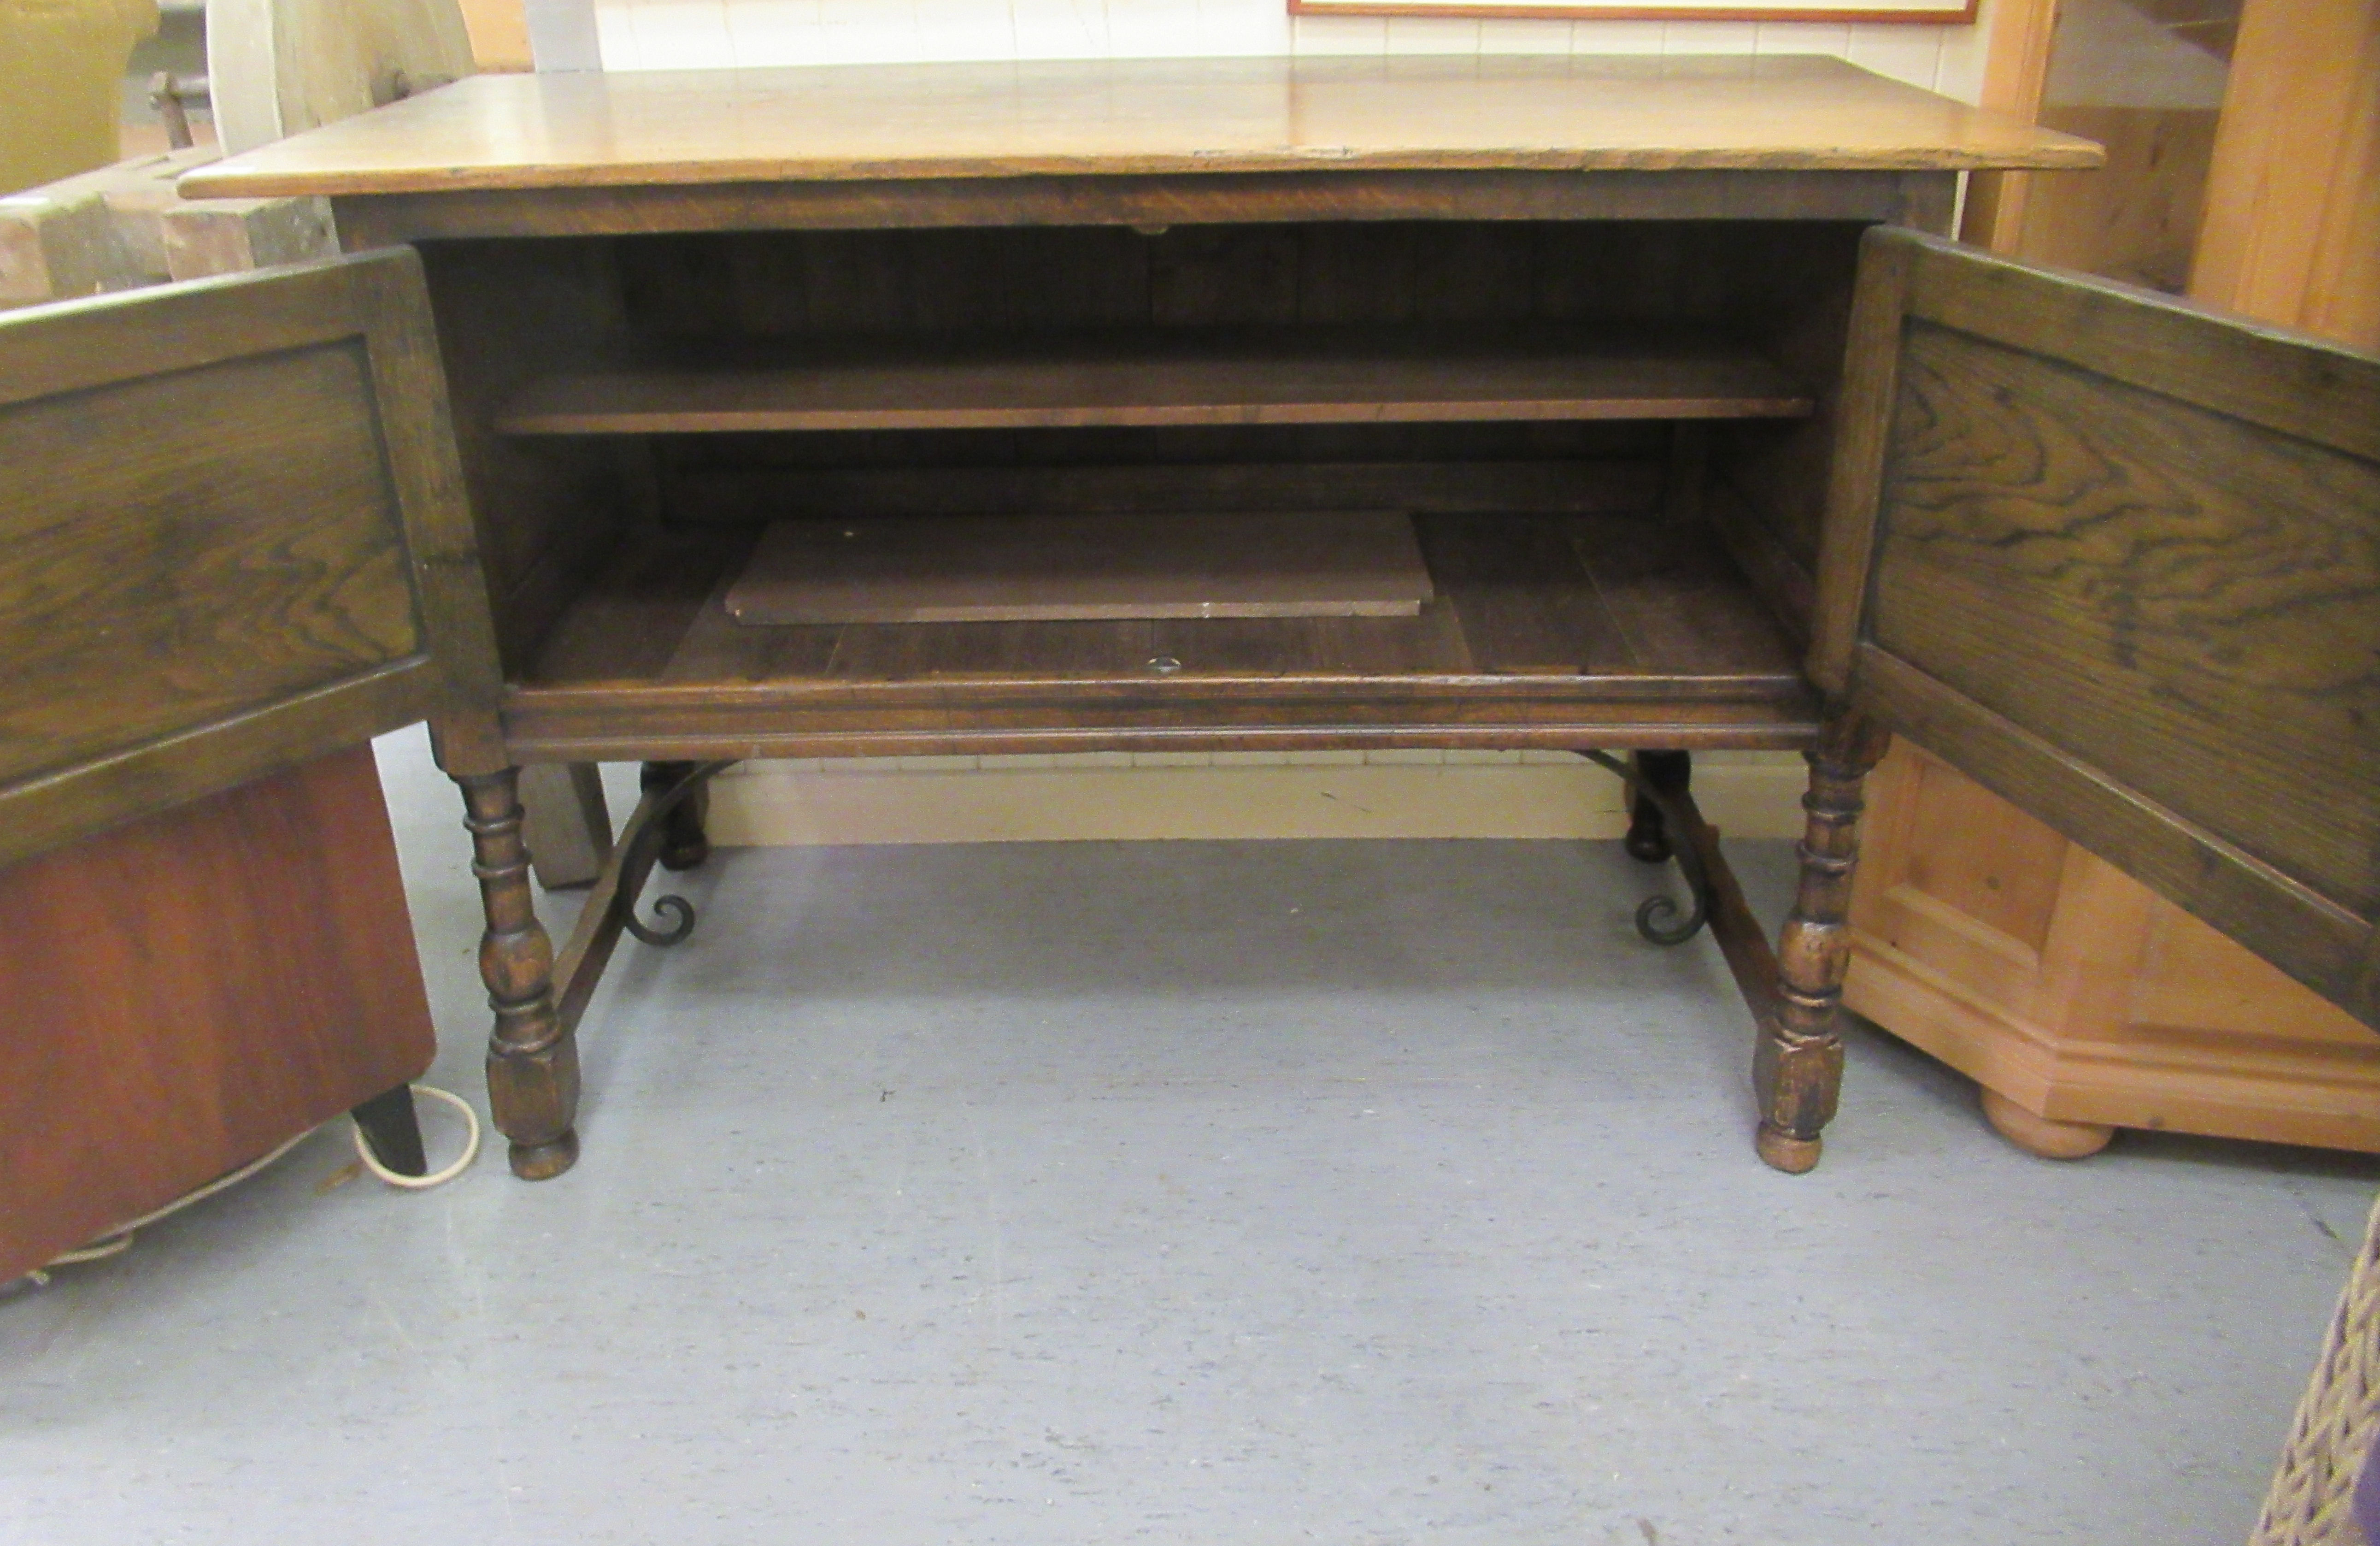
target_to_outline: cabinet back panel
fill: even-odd
[[[763,232],[622,237],[614,246],[626,325],[638,351],[680,360],[852,335],[905,337],[1091,329],[1564,326],[1703,330],[1753,343],[1817,395],[1818,414],[1799,423],[1720,430],[1713,467],[1771,548],[1805,569],[1813,563],[1832,433],[1831,413],[1860,225],[1848,222],[1655,221],[1389,222],[1179,226],[1146,234],[1122,226]],[[1184,508],[1216,497],[1246,508],[1344,508],[1382,497],[1417,508],[1641,509],[1658,495],[1668,447],[1665,425],[1544,423],[674,436],[651,441],[663,515],[671,521],[761,520],[795,508],[886,514],[1051,508]]]
[[[1048,227],[878,231],[790,231],[621,238],[617,252],[627,315],[640,341],[1151,326],[1222,327],[1547,321],[1729,325],[1767,334],[1815,295],[1848,286],[1857,225],[1820,222],[1447,222],[1178,226],[1143,235],[1127,227]]]
[[[799,515],[880,516],[1212,510],[1530,510],[1575,513],[1649,509],[1661,495],[1666,428],[1635,424],[1521,424],[916,432],[657,436],[650,442],[662,511],[670,524],[749,523]]]

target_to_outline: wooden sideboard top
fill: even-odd
[[[1463,57],[1210,58],[833,67],[750,71],[479,76],[205,167],[182,180],[186,196],[336,195],[803,181],[1251,172],[1498,170],[1909,171],[2096,166],[2098,147],[1820,57]]]

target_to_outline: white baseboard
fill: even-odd
[[[1358,838],[1617,838],[1627,825],[1619,781],[1586,761],[1565,753],[1387,751],[1364,753],[1099,754],[1038,757],[912,758],[747,762],[714,781],[708,825],[714,844],[732,846],[1082,840]],[[1694,791],[1707,819],[1723,831],[1743,837],[1798,837],[1806,770],[1795,753],[1714,752],[1696,756]]]

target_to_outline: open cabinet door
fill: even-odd
[[[490,624],[419,259],[406,250],[0,316],[0,868],[431,716],[493,703],[496,673]]]
[[[2143,291],[2027,267],[1905,231],[1877,228],[1865,238],[1824,553],[1811,673],[1835,703],[1909,738],[2255,951],[2370,1026],[2380,1020],[2380,357],[2206,313]]]

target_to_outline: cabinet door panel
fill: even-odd
[[[2380,1023],[2372,921],[2380,914],[2380,359],[2198,312],[2144,293],[2011,264],[1905,232],[1870,235],[1846,396],[1864,415],[1837,465],[1813,670],[1823,685],[2221,928],[2369,1023]]]
[[[306,760],[492,691],[487,617],[417,260],[401,252],[20,312],[0,321],[0,654],[12,667],[0,676],[0,865]]]

